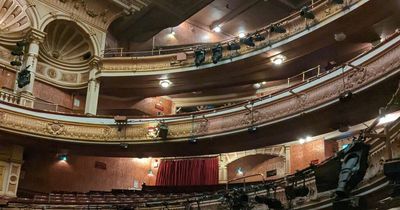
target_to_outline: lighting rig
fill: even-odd
[[[198,49],[194,51],[195,55],[195,63],[196,67],[200,66],[203,62],[204,64],[205,59],[205,55],[206,53],[205,49]]]
[[[10,62],[10,65],[14,66],[18,69],[20,69],[17,76],[17,84],[18,88],[22,88],[29,84],[30,82],[31,77],[31,73],[29,69],[31,65],[29,65],[21,69],[26,47],[28,44],[25,40],[18,42],[17,41],[16,45],[11,52],[12,53],[10,54],[14,56],[14,60]]]

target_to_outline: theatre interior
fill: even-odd
[[[400,210],[400,0],[0,0],[0,209],[41,209],[194,210],[390,210]]]

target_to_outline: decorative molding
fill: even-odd
[[[393,41],[391,45],[387,44],[383,50],[379,49],[375,57],[370,58],[368,52],[364,55],[369,58],[362,65],[364,69],[361,71],[356,68],[351,68],[343,74],[338,74],[330,79],[326,80],[319,78],[314,81],[315,85],[307,88],[295,95],[291,94],[278,100],[256,106],[252,109],[256,112],[257,125],[271,123],[277,120],[292,116],[325,104],[337,99],[341,93],[345,90],[355,91],[386,75],[392,75],[400,71],[400,61],[398,58],[400,54],[400,41]],[[60,120],[59,122],[55,123],[51,120],[11,111],[3,109],[3,120],[0,121],[0,129],[12,132],[20,133],[37,136],[43,138],[53,139],[55,133],[57,133],[57,139],[69,141],[106,141],[110,142],[129,141],[133,143],[157,143],[159,139],[153,139],[148,136],[148,128],[150,124],[146,122],[127,126],[123,137],[118,131],[116,126],[101,124],[74,123]],[[224,133],[247,128],[249,123],[244,120],[248,111],[244,110],[208,117],[206,122],[204,119],[195,119],[193,130],[192,119],[184,119],[169,123],[169,133],[168,138],[181,140],[186,139],[193,135],[198,136],[204,136]],[[59,129],[53,129],[53,133],[49,132],[49,124],[55,126]],[[317,80],[326,81],[318,83]],[[346,82],[344,87],[343,78]],[[398,36],[393,40],[398,40]],[[301,105],[298,104],[301,99]]]

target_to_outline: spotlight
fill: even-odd
[[[244,38],[246,36],[244,32],[240,32],[238,36],[240,37],[238,38]]]
[[[346,149],[342,163],[340,172],[339,177],[338,185],[336,189],[337,200],[343,199],[348,197],[350,193],[363,179],[368,167],[368,157],[370,145],[362,142],[363,138],[361,135],[358,140],[356,140]]]
[[[248,133],[255,133],[257,131],[257,127],[253,126],[252,126],[248,128]]]
[[[339,101],[342,102],[346,102],[350,101],[350,100],[352,97],[352,92],[350,91],[346,91],[342,93],[339,95]]]
[[[303,144],[307,141],[303,138],[301,138],[300,140],[299,138],[299,143],[302,144]]]
[[[285,187],[285,194],[288,200],[292,200],[297,197],[304,197],[308,195],[310,191],[308,187],[305,186],[295,187],[292,185]]]
[[[229,41],[227,48],[229,51],[238,50],[241,48],[239,43],[235,42],[236,41],[231,41],[230,43]]]
[[[265,36],[260,35],[262,34],[257,33],[255,36],[254,40],[258,42],[261,41],[265,40]]]
[[[168,80],[161,80],[159,83],[162,88],[167,88],[171,86],[172,82]]]
[[[198,140],[198,139],[194,137],[190,137],[192,138],[189,138],[189,143],[194,144],[196,144]]]
[[[259,83],[255,83],[254,85],[253,83],[253,88],[256,89],[257,89],[261,88],[261,84]]]
[[[286,59],[285,56],[281,55],[277,55],[279,56],[276,56],[272,58],[271,57],[271,62],[275,64],[276,65],[281,65],[285,60]]]
[[[281,201],[275,198],[270,198],[266,196],[255,196],[255,201],[258,203],[267,205],[269,209],[275,209],[277,210],[284,209],[282,204]]]
[[[23,52],[25,47],[27,44],[27,42],[25,41],[19,41],[21,42],[17,42],[15,47],[11,52],[12,55],[15,56],[21,56],[25,53]]]
[[[310,10],[308,6],[305,6],[301,9],[300,14],[301,16],[307,19],[315,19],[315,16],[313,12],[311,11]]]
[[[57,157],[59,161],[67,161],[68,159],[68,158],[67,154],[58,154]]]
[[[27,69],[31,66],[30,65],[26,67],[18,73],[17,80],[18,88],[22,88],[29,84],[30,83],[31,75],[29,70]]]
[[[22,65],[21,61],[15,60],[16,61],[12,61],[9,63],[13,66],[21,66]]]
[[[221,32],[221,27],[220,26],[216,26],[211,30],[218,33]]]
[[[278,24],[273,24],[272,26],[271,24],[270,31],[270,32],[279,33],[286,33],[286,29],[280,25]]]
[[[162,124],[161,122],[158,126],[159,130],[158,133],[158,137],[160,137],[160,138],[165,140],[166,138],[167,140],[168,132],[168,126],[167,124],[162,122]]]
[[[245,44],[251,47],[254,47],[255,45],[255,44],[252,37],[250,36],[249,36],[245,38],[241,38],[240,41]]]
[[[123,149],[127,149],[128,148],[128,144],[126,143],[120,143],[119,146]]]
[[[212,60],[214,64],[218,63],[219,59],[220,61],[222,57],[222,46],[219,44],[213,48],[212,49]]]
[[[201,65],[205,60],[205,53],[206,53],[204,49],[199,49],[195,51],[195,64],[197,67]]]

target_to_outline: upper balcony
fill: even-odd
[[[92,152],[103,152],[113,154],[120,152],[141,154],[146,153],[149,157],[158,154],[172,154],[176,155],[214,153],[258,147],[262,145],[273,145],[296,139],[303,133],[314,135],[337,129],[337,125],[341,123],[349,125],[353,125],[376,117],[376,110],[385,105],[397,87],[400,63],[397,58],[400,53],[400,37],[398,31],[389,38],[369,51],[349,61],[344,65],[287,89],[253,100],[248,103],[240,104],[234,106],[193,115],[181,115],[153,118],[127,118],[126,125],[118,126],[114,118],[110,117],[94,117],[74,116],[50,113],[45,113],[15,106],[5,103],[0,104],[1,112],[1,130],[6,131],[5,138],[25,143],[41,139],[63,142],[67,148],[74,145],[66,142],[81,143],[80,147]],[[165,139],[155,135],[157,125],[161,122],[168,125],[168,133]],[[187,147],[188,139],[197,140],[197,146]],[[121,151],[121,144],[141,145],[140,147],[134,146]],[[24,138],[16,137],[15,134],[26,136]],[[298,125],[312,125],[312,130],[307,126]],[[254,127],[258,132],[252,132]],[[250,134],[251,142],[247,140]]]

